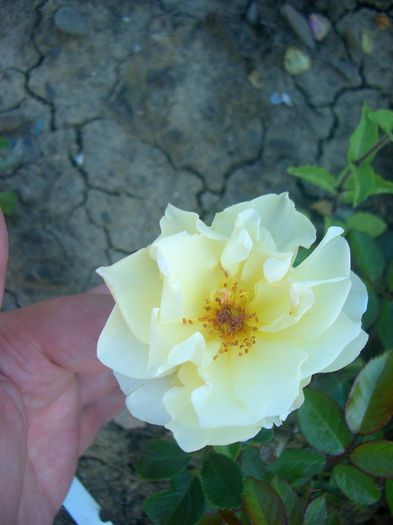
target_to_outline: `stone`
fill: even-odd
[[[0,84],[1,88],[0,93],[0,112],[11,110],[18,106],[26,96],[26,93],[24,88],[25,76],[19,71],[12,69],[6,69],[2,71],[0,69]]]
[[[305,53],[299,49],[294,47],[289,47],[286,51],[284,57],[284,68],[290,75],[295,76],[300,75],[308,71],[311,67],[311,60],[309,56]]]
[[[84,36],[87,31],[87,26],[86,22],[84,18],[79,11],[71,8],[65,7],[61,7],[56,13],[54,17],[54,23],[57,29],[61,31],[66,34],[74,36]]]

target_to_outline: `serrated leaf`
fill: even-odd
[[[304,518],[303,525],[324,525],[326,521],[327,517],[327,511],[325,499],[322,495],[311,502],[308,506],[305,513]]]
[[[352,436],[346,425],[343,414],[335,402],[323,393],[313,389],[309,388],[304,391],[305,401],[298,411],[298,420],[300,428],[305,438],[311,446],[325,453],[332,455],[338,455],[342,454],[351,442]]]
[[[250,478],[246,478],[245,483],[245,489],[243,499],[246,513],[252,525],[287,525],[285,508],[283,503],[276,492],[267,484],[261,481]]]
[[[230,509],[241,506],[241,497],[243,490],[243,481],[241,471],[239,465],[231,459],[224,455],[212,451],[207,456],[203,464],[201,471],[202,482],[205,493],[209,500],[215,505],[221,508]]]
[[[271,483],[272,488],[276,491],[278,495],[281,499],[284,504],[286,510],[288,521],[288,525],[302,525],[303,517],[302,505],[300,499],[296,493],[288,483],[277,476],[275,476]]]
[[[222,454],[232,459],[236,460],[240,452],[241,448],[241,444],[237,442],[229,445],[218,446],[214,446],[214,450],[218,453]]]
[[[180,474],[173,479],[171,484],[171,488],[167,491],[160,492],[146,499],[143,506],[145,512],[152,521],[161,525],[173,525],[186,524],[193,525],[200,519],[204,512],[205,502],[203,492],[198,477],[192,477],[189,473],[185,472]]]
[[[342,492],[353,501],[361,505],[370,505],[377,502],[380,498],[380,491],[378,486],[373,479],[356,468],[348,465],[337,465],[333,470],[333,479]]]
[[[388,110],[384,109],[373,111],[369,113],[369,119],[376,124],[382,129],[389,135],[393,138],[392,134],[393,128],[393,111]]]
[[[332,174],[326,169],[319,166],[309,165],[306,165],[298,167],[291,167],[287,169],[288,173],[301,179],[313,185],[321,188],[330,193],[334,193],[335,189],[336,180],[333,174]]]
[[[380,278],[383,272],[385,264],[385,260],[382,252],[375,240],[364,233],[352,231],[349,235],[350,243],[354,260],[357,267],[366,278],[374,282]]]
[[[0,192],[0,207],[4,214],[7,215],[11,215],[14,211],[16,206],[17,200],[16,194],[13,192]]]
[[[151,440],[146,442],[143,448],[140,459],[137,465],[136,470],[137,474],[146,479],[155,480],[168,478],[186,469],[191,459],[191,455],[186,453],[173,441],[155,440]]]
[[[349,140],[349,145],[347,158],[349,163],[352,163],[358,160],[370,150],[378,141],[378,127],[369,117],[370,110],[367,104],[363,104],[361,118],[359,123]],[[373,159],[372,155],[367,161],[367,163],[371,163]]]
[[[352,432],[363,434],[371,434],[381,429],[390,419],[393,415],[393,350],[369,361],[362,371],[360,372],[353,385],[348,400],[345,413],[346,420]]]
[[[310,449],[288,448],[284,450],[276,461],[267,467],[271,472],[289,481],[299,479],[306,480],[311,478],[322,471],[326,464],[326,460],[324,456],[318,452]]]
[[[389,300],[384,300],[381,307],[380,316],[378,322],[378,330],[379,336],[382,342],[385,349],[393,348],[393,301]]]
[[[389,509],[390,513],[393,517],[393,480],[389,479],[385,481],[385,498],[388,504]]]
[[[362,444],[355,448],[351,454],[350,457],[353,463],[358,467],[368,473],[375,476],[389,478],[393,477],[393,442],[385,440],[370,442]]]
[[[387,226],[385,222],[381,218],[374,214],[367,212],[356,212],[348,217],[346,222],[347,228],[362,232],[363,232],[374,238],[379,236],[386,230]]]
[[[253,477],[259,480],[270,481],[272,476],[265,466],[262,462],[260,455],[260,451],[259,447],[247,446],[241,453],[240,458],[240,462],[241,468],[243,475],[249,477]]]

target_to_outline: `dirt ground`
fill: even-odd
[[[303,17],[320,12],[331,22],[331,30],[319,43],[280,10],[284,2],[267,0],[0,0],[0,135],[12,141],[5,158],[7,168],[0,174],[0,191],[16,191],[18,199],[16,211],[7,221],[10,235],[10,262],[4,308],[12,309],[55,295],[80,292],[100,282],[94,268],[111,263],[152,241],[158,232],[158,222],[168,202],[199,213],[207,220],[226,205],[270,192],[288,191],[300,209],[319,193],[285,174],[288,166],[317,163],[336,171],[342,167],[349,134],[357,122],[364,101],[375,109],[393,105],[393,2],[343,0],[289,1]],[[110,422],[80,461],[78,475],[103,507],[103,516],[117,525],[149,524],[141,509],[142,500],[156,488],[135,478],[135,463],[142,441],[162,430],[151,427],[128,430]],[[284,55],[293,46],[310,58],[310,68],[296,76],[284,67]],[[379,167],[381,175],[389,177],[392,150],[383,152]],[[74,523],[62,510],[55,525]]]

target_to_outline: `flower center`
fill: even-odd
[[[215,357],[232,349],[236,349],[239,356],[247,354],[256,341],[255,337],[255,333],[258,329],[258,318],[255,312],[249,311],[249,295],[245,290],[240,288],[237,282],[230,283],[229,280],[225,280],[221,288],[214,291],[210,299],[206,299],[204,308],[205,312],[198,320],[207,331],[209,335],[220,340],[221,344],[219,352]]]

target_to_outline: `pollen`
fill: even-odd
[[[255,312],[250,309],[250,298],[248,292],[240,287],[238,282],[226,279],[220,288],[214,291],[209,299],[205,299],[204,314],[198,319],[211,339],[217,339],[221,342],[220,351],[216,354],[215,359],[220,355],[233,350],[240,357],[247,355],[256,341],[255,333],[257,332],[259,320]]]

